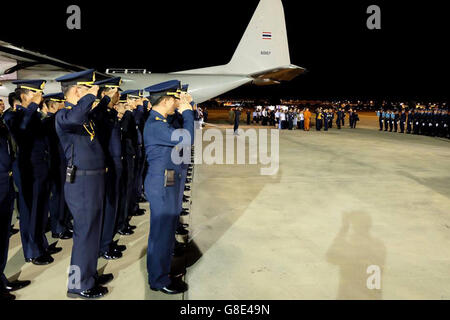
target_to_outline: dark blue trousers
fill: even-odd
[[[8,282],[4,274],[4,272],[7,262],[8,257],[9,243],[10,227],[12,218],[14,197],[15,193],[13,185],[13,180],[9,173],[0,173],[0,286],[5,287]]]
[[[138,147],[136,155],[134,173],[134,189],[133,196],[132,200],[134,204],[132,212],[133,211],[135,211],[139,209],[138,198],[142,195],[143,189],[143,171],[145,158],[142,147]]]
[[[96,174],[98,175],[76,176],[74,183],[65,183],[65,195],[67,204],[73,217],[73,244],[71,262],[71,269],[80,272],[79,277],[79,281],[75,283],[69,280],[69,292],[75,293],[90,289],[95,286],[95,280],[97,276],[97,266],[102,225],[103,203],[105,188],[105,179],[104,174]],[[75,275],[73,279],[78,279]]]
[[[143,194],[143,179],[145,160],[145,156],[144,151],[141,147],[138,151],[137,163],[136,180],[135,178],[137,191],[135,195],[140,196]]]
[[[17,159],[13,163],[12,167],[14,184],[16,185],[17,189],[17,195],[16,199],[17,203],[17,207],[19,214],[19,218],[22,211],[23,212],[26,210],[28,210],[25,203],[25,199],[24,199],[22,190],[20,172]]]
[[[51,196],[49,200],[49,206],[51,222],[51,227],[52,233],[62,233],[66,231],[68,222],[70,218],[68,208],[66,204],[64,193],[65,173],[66,167],[59,167],[53,169],[56,171],[51,173],[51,185],[50,189],[51,193]]]
[[[145,190],[146,196],[150,203],[150,233],[148,242],[147,257],[147,265],[150,287],[155,289],[167,286],[171,283],[169,276],[175,240],[175,233],[179,218],[179,213],[177,201],[179,188],[179,179],[176,179],[175,185],[170,187],[164,187],[164,175],[148,174],[145,180]]]
[[[108,171],[105,175],[105,198],[103,222],[102,234],[101,238],[100,247],[100,252],[102,253],[106,252],[110,249],[110,245],[113,241],[115,233],[115,227],[119,206],[119,198],[120,184],[122,172],[122,167],[121,158],[114,160],[114,164],[108,166]]]
[[[26,209],[20,212],[20,230],[25,259],[32,259],[41,256],[46,252],[48,245],[47,239],[45,235],[45,230],[48,220],[48,214],[49,210],[48,205],[49,194],[48,165],[45,161],[31,165],[20,166],[21,183],[21,187]]]
[[[129,217],[132,213],[135,207],[135,179],[135,157],[129,155],[125,155],[123,163],[123,169],[121,183],[122,188],[120,194],[119,201],[119,212],[117,218],[116,231],[122,230],[127,226]]]

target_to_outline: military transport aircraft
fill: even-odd
[[[277,84],[283,81],[289,81],[306,71],[305,69],[291,64],[290,59],[286,28],[284,10],[281,0],[261,0],[232,58],[228,64],[204,68],[168,73],[152,73],[139,69],[107,69],[105,73],[99,73],[98,77],[121,76],[123,80],[122,89],[139,89],[168,80],[176,79],[189,85],[189,92],[198,104],[248,83],[252,83],[256,85],[268,85]],[[52,80],[66,73],[83,70],[88,68],[75,65],[34,52],[14,46],[0,40],[0,96],[7,96],[15,87],[10,81],[18,79],[47,79],[46,92],[60,92],[60,85]]]

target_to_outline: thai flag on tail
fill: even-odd
[[[262,39],[266,39],[268,40],[272,39],[272,33],[270,32],[263,32],[262,35]]]

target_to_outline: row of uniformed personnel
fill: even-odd
[[[425,135],[436,137],[450,138],[450,134],[449,130],[450,124],[450,111],[444,107],[440,107],[430,108],[409,108],[407,111],[404,107],[401,111],[395,108],[386,110],[382,109],[378,110],[376,114],[379,119],[379,130],[383,131]]]
[[[97,261],[100,255],[106,259],[119,259],[126,247],[113,240],[116,233],[130,235],[135,227],[129,224],[131,217],[146,213],[137,205],[143,196],[150,202],[151,216],[148,256],[149,285],[151,289],[170,294],[186,291],[187,285],[180,280],[170,277],[170,266],[175,244],[175,232],[187,232],[179,223],[179,216],[187,212],[182,207],[186,179],[191,169],[191,149],[193,134],[192,98],[186,93],[187,87],[182,88],[180,82],[175,80],[148,87],[149,97],[144,98],[141,90],[120,91],[121,79],[117,77],[95,82],[95,70],[90,70],[69,74],[55,80],[61,83],[62,93],[43,95],[45,80],[31,80],[15,81],[17,88],[9,97],[11,108],[3,113],[0,144],[0,186],[2,190],[0,203],[2,236],[0,247],[1,297],[14,298],[9,292],[29,285],[29,281],[8,282],[3,273],[6,264],[14,196],[13,179],[18,191],[18,205],[21,239],[26,261],[39,265],[53,263],[52,255],[62,250],[47,243],[45,232],[49,211],[53,238],[73,239],[73,244],[68,287],[68,297],[99,298],[109,292],[104,285],[113,279],[112,274],[97,275]],[[171,158],[173,148],[177,149],[185,161],[176,165]],[[173,140],[173,130],[184,128],[179,139]]]

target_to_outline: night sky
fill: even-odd
[[[231,92],[226,96],[241,97],[295,97],[307,99],[359,98],[364,99],[423,99],[435,101],[448,101],[450,67],[448,60],[449,17],[442,1],[425,1],[412,3],[408,1],[342,1],[318,1],[284,0],[287,27],[292,63],[307,68],[308,73],[288,83],[270,87],[246,86]],[[120,4],[115,1],[70,1],[24,2],[4,0],[2,4],[0,39],[69,62],[104,71],[108,67],[146,68],[153,72],[168,72],[224,64],[229,61],[259,1],[255,0],[225,1],[143,1],[127,0]],[[66,29],[66,8],[71,4],[78,4],[82,11],[82,30],[71,30]],[[380,5],[382,12],[382,29],[373,31],[366,28],[366,8],[372,4]]]

